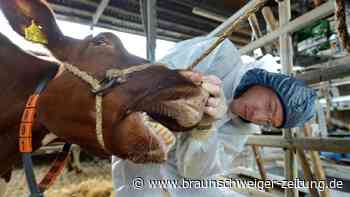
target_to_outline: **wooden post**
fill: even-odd
[[[251,14],[248,18],[248,21],[250,25],[251,29],[255,36],[255,38],[259,38],[262,37],[262,32],[260,26],[258,22],[258,20],[255,13]]]
[[[258,169],[260,173],[261,177],[262,180],[265,181],[267,180],[267,175],[266,171],[264,167],[263,161],[261,157],[260,151],[258,146],[254,145],[252,145],[253,152],[255,156],[256,161]],[[271,188],[264,188],[266,192],[271,192]]]
[[[248,21],[250,25],[252,31],[254,35],[254,38],[257,39],[261,37],[262,37],[262,32],[257,18],[255,13],[253,13],[248,17]],[[263,52],[263,54],[270,53],[270,49],[269,51],[268,47],[265,46],[261,48]]]
[[[280,47],[280,53],[282,68],[283,73],[288,74],[292,74],[293,62],[293,52],[292,39],[290,33],[286,33],[281,35],[279,39]],[[286,149],[285,152],[285,160],[284,173],[287,180],[295,180],[297,176],[297,166],[294,151],[293,149]],[[280,28],[287,24],[291,19],[291,5],[290,0],[279,1],[279,20]],[[298,190],[295,188],[286,188],[285,191],[285,197],[298,197]],[[293,129],[283,129],[283,135],[286,140],[289,140],[293,138]]]
[[[307,158],[304,151],[303,150],[298,148],[297,151],[298,158],[304,173],[304,180],[307,182],[315,181],[314,180],[309,163],[308,164]],[[319,192],[318,194],[317,188],[313,187],[309,187],[309,192],[310,190],[311,197],[319,197]]]
[[[269,6],[265,6],[261,11],[263,16],[266,23],[267,29],[271,30],[270,31],[270,32],[275,31],[278,27],[279,26],[278,22],[275,17],[273,13],[271,8]],[[280,44],[276,41],[274,41],[272,45],[273,47],[274,48],[279,49],[278,44]]]
[[[313,168],[316,178],[316,180],[321,181],[319,180],[326,181],[326,177],[319,154],[317,151],[310,151],[311,161],[312,159],[313,164]],[[304,125],[304,133],[305,137],[312,137],[312,129],[310,125],[308,123]],[[325,190],[320,192],[321,196],[322,197],[330,197],[330,191],[328,187],[325,187]]]
[[[271,8],[267,6],[266,6],[261,10],[263,11],[261,11],[268,28],[272,31],[276,30],[277,29],[279,25],[278,22],[275,17],[273,13]]]
[[[259,48],[266,45],[268,43],[270,43],[279,37],[284,34],[291,33],[292,33],[301,29],[329,15],[334,14],[335,5],[333,1],[327,1],[327,2],[305,14],[295,19],[286,25],[284,26],[280,24],[280,28],[270,33],[255,41],[240,49],[240,53],[243,54],[249,53],[255,49]]]

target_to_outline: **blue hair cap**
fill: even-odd
[[[288,128],[301,127],[306,122],[312,118],[315,113],[315,104],[316,94],[314,90],[306,86],[306,84],[302,81],[286,75],[276,73],[272,73],[262,69],[255,68],[246,72],[240,82],[240,83],[235,91],[235,98],[239,97],[245,91],[252,86],[257,85],[268,87],[274,90],[280,99],[283,107],[284,115],[284,121],[281,128]]]

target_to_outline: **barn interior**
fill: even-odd
[[[304,81],[317,92],[317,111],[315,117],[301,128],[283,129],[261,127],[261,132],[250,136],[243,152],[238,156],[237,165],[231,167],[237,172],[225,178],[238,178],[242,180],[276,180],[274,188],[231,188],[247,196],[325,196],[350,196],[350,55],[350,43],[349,39],[350,25],[350,1],[344,0],[345,8],[345,22],[341,24],[336,14],[339,8],[337,3],[342,0],[248,0],[221,0],[54,0],[47,0],[57,19],[87,25],[91,31],[95,28],[102,28],[146,37],[147,60],[156,61],[156,40],[164,40],[176,43],[199,36],[220,36],[228,29],[232,29],[227,38],[233,42],[242,55],[259,60],[269,53],[277,63],[273,69],[277,72],[291,75]],[[62,196],[89,190],[93,184],[101,184],[102,196],[113,196],[109,160],[102,161],[83,152],[75,145],[72,163],[57,185],[47,192],[45,196]],[[309,181],[316,180],[326,180],[341,183],[340,187],[324,188],[285,188],[279,181],[297,179]],[[61,144],[52,144],[39,150],[36,154],[35,160],[41,167],[35,170],[40,174],[47,169],[46,165],[52,160],[51,156],[61,148]],[[6,196],[23,196],[27,191],[20,164]],[[48,55],[34,49],[29,52],[40,56]],[[66,183],[73,184],[69,189],[64,189]],[[346,36],[340,36],[341,32],[346,32]],[[102,172],[94,172],[95,168]],[[83,183],[86,179],[90,183]],[[23,188],[18,190],[19,184]]]

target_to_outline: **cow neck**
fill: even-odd
[[[96,121],[95,127],[96,137],[98,142],[103,150],[110,154],[110,151],[106,147],[103,132],[103,109],[102,105],[103,97],[105,91],[111,88],[116,84],[124,83],[128,79],[126,79],[128,75],[132,73],[141,71],[155,65],[153,64],[143,64],[127,67],[129,68],[121,69],[114,68],[106,70],[105,78],[109,81],[105,86],[98,80],[93,76],[77,67],[73,65],[68,63],[64,63],[63,65],[66,70],[86,83],[90,85],[92,93],[96,94],[95,95],[95,99]],[[166,65],[161,65],[164,66]]]
[[[1,91],[0,95],[7,95],[1,97],[0,110],[2,112],[0,115],[0,128],[8,128],[15,124],[17,124],[24,105],[27,98],[31,95],[35,88],[42,78],[44,76],[51,71],[58,68],[56,63],[44,61],[29,54],[23,51],[18,47],[14,45],[10,42],[5,40],[4,43],[0,43],[0,57],[1,61],[0,74],[0,87]]]
[[[24,89],[29,91],[33,90],[42,78],[49,73],[58,68],[58,64],[52,62],[44,61],[38,58],[32,56],[22,51],[16,47],[14,51],[12,48],[14,48],[10,46],[5,53],[0,53],[1,65],[2,65],[1,70],[2,72],[7,73],[8,77],[5,77],[5,80],[11,84],[13,84],[13,81],[19,82],[18,84]],[[18,88],[20,87],[15,87]]]

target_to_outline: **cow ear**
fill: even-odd
[[[47,1],[39,0],[0,0],[0,5],[4,14],[8,20],[10,24],[15,31],[20,34],[26,39],[33,42],[43,44],[49,46],[49,45],[54,46],[58,42],[63,39],[63,35],[56,23],[52,10],[48,6]]]

